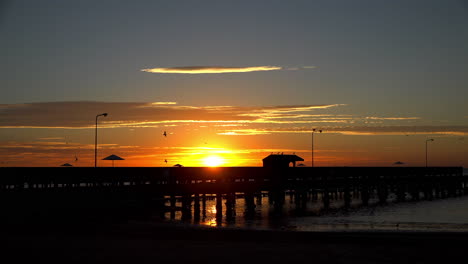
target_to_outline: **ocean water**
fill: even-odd
[[[166,213],[165,217],[167,221],[182,222],[193,225],[210,226],[214,228],[221,227],[248,229],[271,230],[314,231],[441,231],[468,232],[468,196],[449,198],[429,201],[407,202],[396,203],[391,194],[388,203],[384,205],[377,204],[377,199],[372,199],[369,206],[361,206],[359,199],[353,199],[350,209],[344,209],[342,200],[331,201],[330,210],[324,210],[320,199],[308,202],[306,210],[297,210],[294,203],[287,197],[283,208],[280,214],[268,203],[268,198],[264,197],[261,202],[256,204],[255,213],[249,214],[246,210],[244,199],[237,199],[235,209],[235,216],[231,219],[226,219],[224,207],[222,217],[217,216],[216,203],[214,199],[206,201],[206,208],[201,212],[199,220],[191,219],[182,221],[182,215],[180,211],[175,213],[174,219],[170,219],[170,213]]]
[[[468,232],[468,196],[450,198],[430,201],[408,202],[395,204],[391,203],[381,206],[373,206],[363,207],[353,211],[332,213],[318,217],[299,217],[291,218],[289,222],[290,226],[299,231],[373,231],[441,231]]]
[[[244,198],[236,198],[235,214],[231,219],[227,219],[223,199],[223,211],[222,218],[217,212],[215,199],[207,199],[205,208],[201,208],[200,219],[193,218],[182,221],[182,215],[180,211],[174,213],[172,220],[170,213],[165,213],[165,220],[192,225],[210,226],[214,228],[230,228],[276,230],[311,231],[315,232],[328,231],[344,232],[349,231],[415,231],[468,232],[468,196],[455,197],[428,201],[423,200],[415,202],[409,201],[397,203],[395,194],[390,194],[385,205],[379,205],[376,197],[371,197],[368,206],[363,206],[359,198],[353,198],[351,202],[351,208],[347,209],[343,208],[344,203],[343,199],[331,200],[330,210],[324,210],[321,198],[307,202],[305,210],[298,210],[291,196],[286,195],[284,206],[280,212],[274,210],[273,206],[266,196],[255,200],[256,204],[255,211],[250,213],[246,211]],[[464,172],[466,176],[468,172],[465,168]]]

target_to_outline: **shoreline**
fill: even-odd
[[[146,263],[164,261],[179,263],[190,261],[223,261],[227,263],[246,263],[264,261],[271,263],[282,263],[286,261],[312,261],[318,263],[429,263],[452,262],[465,257],[465,246],[468,241],[468,233],[440,232],[335,232],[310,232],[262,230],[248,230],[237,228],[216,228],[158,223],[129,222],[125,223],[105,225],[104,224],[66,225],[52,229],[47,228],[30,232],[26,228],[20,231],[3,227],[1,239],[2,245],[1,250],[4,257],[13,257],[22,261],[40,261],[68,263]]]

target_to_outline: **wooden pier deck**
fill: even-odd
[[[255,189],[268,190],[274,185],[280,185],[286,188],[292,188],[298,184],[312,188],[319,185],[344,185],[346,181],[351,184],[361,184],[365,182],[372,184],[383,181],[387,183],[408,182],[406,183],[438,182],[451,181],[464,178],[462,167],[324,167],[300,167],[278,168],[250,167],[157,167],[126,167],[118,168],[102,167],[98,168],[86,167],[1,167],[0,172],[0,190],[4,191],[9,189],[24,190],[28,189],[72,188],[89,188],[94,186],[149,185],[155,187],[154,191],[163,192],[208,192],[215,187],[216,191],[211,193],[224,192],[218,188],[233,188],[237,191],[241,191],[246,188],[251,189],[253,185]],[[173,191],[169,186],[178,186]]]
[[[222,200],[226,200],[225,204],[227,213],[234,202],[236,195],[242,195],[246,200],[246,207],[255,208],[254,200],[256,196],[267,194],[276,208],[281,208],[286,193],[293,197],[298,207],[304,206],[308,199],[320,197],[324,208],[328,208],[330,199],[337,196],[344,200],[345,207],[350,205],[352,197],[360,197],[363,205],[368,204],[371,195],[377,195],[380,202],[385,203],[390,193],[396,194],[398,201],[426,199],[427,200],[464,195],[468,193],[468,176],[464,176],[462,167],[304,167],[274,168],[252,167],[221,167],[217,168],[199,167],[126,167],[118,168],[104,167],[100,168],[84,167],[0,167],[0,205],[4,207],[15,207],[39,202],[64,206],[68,203],[96,203],[104,199],[108,205],[115,201],[129,200],[143,204],[151,203],[163,207],[167,198],[170,202],[169,208],[180,210],[190,210],[192,202],[199,206],[200,199],[206,199],[208,193],[217,198],[217,208],[222,212]],[[176,206],[176,199],[182,200],[182,206]]]

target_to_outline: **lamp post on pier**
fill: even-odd
[[[96,115],[95,130],[95,167],[97,167],[97,142],[98,126],[98,118],[99,116],[103,116],[105,117],[109,114],[107,113],[104,113]]]
[[[322,130],[317,130],[315,128],[313,129],[312,130],[312,150],[311,154],[312,162],[311,166],[314,167],[314,133],[317,131],[320,133],[322,133]]]
[[[430,138],[432,139],[427,139],[425,143],[425,166],[428,167],[428,145],[427,143],[431,141],[434,141],[434,139]]]

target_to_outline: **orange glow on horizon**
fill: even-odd
[[[182,127],[162,127],[155,129],[121,129],[117,130],[103,129],[99,131],[98,160],[98,167],[112,167],[112,162],[101,159],[113,153],[125,159],[113,162],[115,167],[172,167],[178,164],[187,167],[263,167],[262,159],[273,153],[295,154],[304,159],[301,166],[311,167],[311,142],[310,133],[274,133],[270,134],[229,136],[219,134],[218,126],[200,126],[189,125]],[[383,134],[375,135],[346,135],[329,132],[317,135],[314,144],[314,167],[351,166],[393,166],[396,161],[403,161],[402,167],[425,166],[425,141],[429,136],[408,133],[404,136]],[[75,167],[94,167],[94,144],[89,143],[94,133],[87,134],[80,130],[65,131],[64,136],[40,130],[40,135],[33,134],[38,138],[23,142],[7,142],[2,145],[3,153],[1,167],[58,167],[67,162]],[[430,135],[437,140],[428,146],[428,161],[430,166],[462,166],[467,164],[466,140],[460,136],[436,135]],[[167,136],[162,135],[167,129]],[[273,127],[274,131],[281,131]]]

